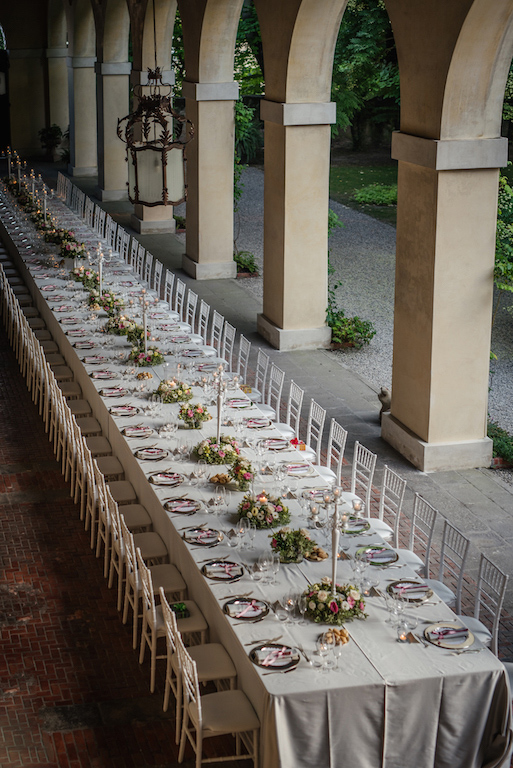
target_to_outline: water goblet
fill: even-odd
[[[332,647],[332,653],[334,657],[335,665],[335,669],[340,669],[340,664],[339,662],[343,652],[344,646],[341,642],[334,641]]]
[[[238,531],[240,542],[240,550],[247,548],[247,538],[251,525],[249,519],[246,517],[242,517],[239,522]]]
[[[284,598],[282,603],[284,607],[288,614],[287,624],[292,624],[293,622],[292,617],[295,611],[296,605],[296,595],[293,593],[288,593]]]
[[[308,624],[308,621],[304,618],[308,608],[308,598],[305,594],[301,594],[298,599],[297,604],[298,609],[301,616],[301,620],[299,622],[300,625],[304,626]]]
[[[326,633],[322,633],[316,640],[316,649],[321,661],[321,672],[324,674],[328,673],[329,668],[333,666],[333,661],[330,665],[330,661],[329,657],[332,652],[333,643],[330,643]]]
[[[255,548],[254,543],[256,532],[256,525],[252,522],[250,520],[250,526],[248,530],[248,549],[250,550],[254,550]]]
[[[276,585],[276,579],[279,572],[281,560],[278,552],[273,552],[271,555],[271,566],[270,564],[272,575],[272,585]]]
[[[264,553],[258,557],[258,562],[263,574],[263,583],[270,584],[272,580],[271,567],[271,557],[270,553]]]

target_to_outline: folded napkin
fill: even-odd
[[[260,612],[260,607],[257,600],[252,599],[250,603],[244,608],[244,610],[236,614],[234,618],[240,618],[247,614],[248,612],[253,611],[258,615]]]
[[[182,512],[189,512],[196,508],[196,502],[188,500],[176,502],[169,502],[169,505],[172,507],[173,511]],[[201,540],[201,534],[198,534],[196,538]]]
[[[401,593],[408,591],[419,592],[427,592],[431,590],[427,585],[421,584],[412,584],[410,585],[397,585],[394,587],[394,591],[398,591]]]
[[[386,550],[373,551],[369,551],[365,552],[365,558],[372,561],[376,560],[377,561],[381,561],[385,562],[390,560],[392,555],[394,551],[385,549]]]
[[[445,639],[446,637],[455,638],[468,638],[468,628],[442,628],[437,630],[430,630],[430,635],[431,635],[439,639]]]
[[[268,666],[272,665],[276,661],[289,659],[292,657],[293,653],[291,649],[284,646],[280,649],[274,649],[269,653],[267,655],[261,663],[262,666]]]

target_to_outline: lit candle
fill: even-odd
[[[31,170],[30,179],[31,177],[31,193],[32,197],[34,197],[35,189],[35,178],[33,170]]]
[[[99,260],[99,286],[100,302],[103,292],[103,253],[100,253]]]
[[[46,186],[43,186],[43,211],[44,221],[46,224],[47,210],[47,195]]]
[[[406,624],[404,623],[400,623],[397,629],[397,638],[398,642],[403,643],[409,642],[408,641],[408,628]]]
[[[8,172],[8,177],[10,180],[11,174],[11,154],[10,147],[7,147],[7,152]]]

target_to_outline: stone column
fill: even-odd
[[[94,69],[96,57],[85,56],[69,58],[70,94],[70,163],[68,167],[68,173],[73,176],[96,176],[97,170],[96,78]]]
[[[330,124],[335,121],[335,103],[282,103],[263,101],[261,105],[261,116],[265,123],[264,256],[264,289],[263,314],[259,315],[257,327],[260,334],[275,347],[283,350],[328,347],[332,332],[325,324],[327,300],[327,228],[329,197]]]
[[[233,259],[233,206],[234,164],[234,103],[238,96],[238,86],[237,82],[197,83],[183,81],[183,94],[186,100],[186,112],[194,127],[194,137],[187,147],[187,176],[188,184],[186,253],[183,257],[182,268],[195,279],[231,278],[236,276],[236,265]]]
[[[47,48],[46,52],[48,68],[50,124],[58,124],[64,133],[67,129],[69,124],[68,74],[68,47],[59,47]]]
[[[489,465],[492,453],[492,443],[486,436],[497,196],[499,167],[507,163],[507,139],[432,140],[397,132],[393,137],[392,156],[399,161],[395,313],[392,396],[391,413],[383,416],[382,436],[422,471],[469,468]]]
[[[9,90],[12,146],[23,157],[43,154],[41,143],[37,132],[46,126],[45,95],[45,51],[41,48],[33,48],[23,49],[9,50],[10,65],[9,76]]]
[[[126,159],[126,146],[117,135],[117,121],[129,113],[129,77],[132,65],[128,62],[109,62],[103,63],[97,62],[95,66],[97,99],[98,183],[95,194],[100,200],[105,201],[128,200],[128,173]]]
[[[136,204],[131,219],[131,225],[138,233],[145,234],[174,233],[176,229],[173,213],[174,209],[172,205],[165,206],[161,205],[152,207]],[[130,81],[133,87],[140,86],[146,86],[148,82],[148,75],[147,71],[132,70]],[[165,69],[162,73],[162,80],[164,84],[174,85],[175,79],[174,71]],[[134,103],[137,97],[134,95]]]

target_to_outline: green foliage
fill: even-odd
[[[234,63],[234,77],[239,83],[241,96],[248,95],[261,95],[264,89],[263,74],[263,54],[259,23],[255,8],[252,0],[245,0],[243,6],[238,28],[235,48]]]
[[[499,456],[508,461],[513,463],[513,437],[496,423],[490,421],[488,424],[488,428],[487,433],[489,438],[493,440],[493,456],[495,457]]]
[[[370,205],[387,206],[397,205],[397,185],[387,185],[376,183],[355,191],[353,198],[357,203]]]
[[[175,22],[173,34],[173,44],[171,58],[171,64],[175,74],[175,92],[178,93],[181,91],[183,81],[185,77],[185,67],[182,23],[178,7],[177,7],[175,18]]]
[[[371,321],[361,319],[357,316],[351,317],[346,317],[341,309],[332,314],[332,321],[327,323],[331,327],[332,335],[331,339],[332,343],[345,343],[358,349],[369,344],[371,340],[375,335],[376,331]]]
[[[46,127],[38,131],[38,135],[42,146],[50,155],[56,147],[58,147],[61,142],[63,135],[62,130],[58,125],[54,123],[50,127]]]
[[[185,217],[179,216],[181,215],[174,214],[174,218],[176,223],[176,227],[180,229],[185,229],[186,227],[186,221]]]
[[[241,101],[236,101],[234,106],[235,122],[235,153],[237,158],[243,163],[249,163],[254,159],[263,142],[262,126],[259,120],[255,118],[255,109],[245,104]]]
[[[237,265],[237,271],[245,271],[249,272],[253,274],[258,272],[258,268],[255,262],[255,257],[251,252],[247,251],[235,251],[233,258]]]
[[[355,150],[362,147],[366,125],[370,126],[374,140],[377,144],[386,124],[396,127],[398,120],[399,90],[399,72],[391,25],[382,0],[349,0],[343,18],[336,43],[332,85],[332,99],[337,103],[337,122],[333,132],[340,132],[350,126]]]

